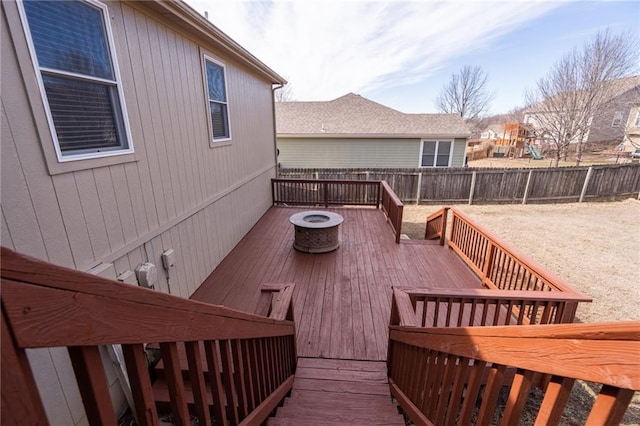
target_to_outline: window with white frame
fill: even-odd
[[[29,1],[22,1],[23,22],[29,43],[59,162],[64,161],[123,154],[134,152],[129,135],[122,90],[112,46],[108,15],[106,6],[94,0],[50,1]]]
[[[448,167],[450,164],[453,146],[453,141],[426,140],[422,142],[421,158],[420,167]]]
[[[622,121],[622,113],[621,111],[617,111],[614,113],[613,120],[611,126],[614,127],[618,127],[621,125]]]
[[[634,127],[640,127],[640,109],[639,107],[636,115],[636,119],[635,122]]]
[[[226,84],[225,66],[205,56],[205,66],[208,95],[209,112],[212,136],[213,141],[227,140],[231,138],[230,130]]]

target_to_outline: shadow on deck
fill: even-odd
[[[250,312],[254,312],[260,296],[260,285],[267,283],[296,283],[293,301],[297,333],[298,356],[368,360],[386,360],[392,287],[469,289],[481,287],[480,280],[455,253],[440,246],[435,242],[422,241],[418,244],[395,243],[395,236],[381,210],[370,208],[330,208],[345,218],[340,228],[340,247],[335,251],[324,254],[310,254],[298,252],[293,248],[294,230],[289,220],[290,215],[309,209],[285,207],[272,207],[214,271],[193,295],[192,299]]]

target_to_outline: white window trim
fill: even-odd
[[[232,141],[232,134],[231,115],[229,97],[227,72],[226,64],[225,64],[205,53],[202,53],[202,68],[204,83],[206,108],[208,128],[209,128],[210,146],[214,147],[217,146],[226,145]],[[215,139],[214,137],[211,119],[210,102],[208,89],[208,79],[206,67],[207,60],[222,67],[223,71],[226,99],[225,104],[227,108],[227,115],[229,136],[226,138]]]
[[[634,127],[640,127],[640,107],[639,107],[636,114],[636,119],[634,125]]]
[[[446,166],[436,166],[435,164],[430,166],[423,166],[422,163],[424,144],[424,142],[436,142],[436,148],[434,162],[437,158],[440,142],[451,142],[449,153],[448,163],[446,167],[451,167],[453,156],[453,152],[455,141],[455,139],[422,139],[420,142],[420,148],[418,166],[420,168],[442,168]]]
[[[129,123],[122,81],[115,48],[115,44],[107,5],[95,0],[79,0],[91,4],[101,10],[106,31],[106,35],[115,78],[115,81],[58,70],[51,70],[45,67],[40,67],[23,3],[24,0],[18,0],[18,8],[30,55],[38,85],[54,146],[58,162],[68,162],[82,160],[116,156],[134,153],[132,135]],[[42,76],[42,71],[52,71],[56,74],[64,76],[78,77],[84,80],[113,84],[117,88],[123,125],[128,148],[101,152],[63,155],[61,151]]]

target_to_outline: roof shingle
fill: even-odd
[[[383,136],[428,137],[432,136],[465,137],[470,135],[470,130],[458,114],[406,114],[367,99],[357,94],[351,93],[331,101],[307,102],[276,102],[276,127],[278,135],[320,135]]]

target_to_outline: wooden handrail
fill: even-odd
[[[515,290],[426,288],[402,288],[394,287],[394,303],[400,305],[409,302],[412,314],[416,319],[416,326],[436,327],[441,326],[449,327],[499,325],[527,325],[571,322],[574,315],[573,304],[577,302],[576,298],[563,292],[536,292]],[[404,325],[393,321],[390,325]],[[399,297],[405,294],[405,301]]]
[[[502,415],[502,424],[517,424],[532,386],[539,382],[545,396],[537,414],[536,424],[557,424],[562,413],[575,380],[584,380],[604,384],[590,412],[587,424],[619,424],[634,393],[640,387],[640,322],[619,323],[538,325],[534,326],[465,327],[455,328],[426,328],[391,326],[389,346],[389,379],[392,393],[416,423],[427,424],[469,424],[472,414],[476,416],[476,424],[491,424],[499,393],[503,386],[511,387]],[[480,392],[481,384],[485,385],[484,392]]]
[[[401,238],[401,233],[404,205],[386,181],[380,181],[381,195],[381,206],[387,217],[394,231],[396,238],[396,243],[399,243]]]
[[[116,282],[92,275],[54,265],[16,253],[3,247],[1,252],[2,304],[2,352],[3,368],[2,407],[3,417],[19,419],[23,414],[35,413],[41,421],[43,411],[37,392],[24,350],[30,348],[68,347],[90,424],[112,423],[113,414],[98,346],[121,344],[125,359],[139,425],[158,424],[143,345],[147,343],[159,343],[165,365],[175,422],[186,425],[189,420],[177,355],[176,342],[185,342],[197,413],[202,424],[209,424],[205,387],[212,388],[216,424],[237,423],[249,415],[262,421],[275,408],[291,385],[296,363],[295,348],[295,328],[290,309],[293,286],[289,284],[275,296],[270,318],[245,313],[219,306],[210,305]],[[5,391],[4,381],[6,368],[16,370],[26,385],[25,404],[15,404],[16,391],[8,387],[12,400]],[[210,375],[207,384],[200,365],[199,345],[204,345]]]
[[[306,179],[272,179],[272,201],[274,206],[278,204],[328,207],[332,205],[365,206],[373,206],[378,207],[380,203],[380,180],[354,180]]]

